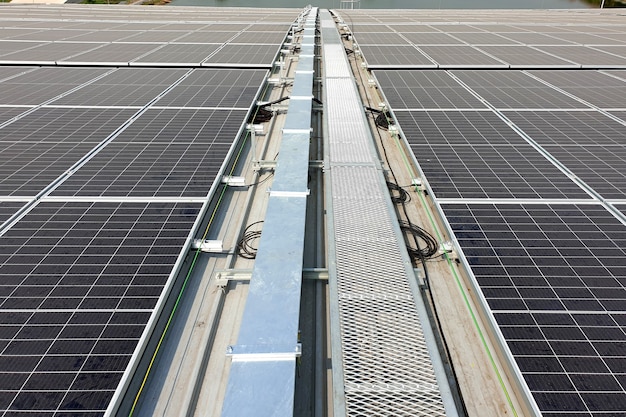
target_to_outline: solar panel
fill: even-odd
[[[128,119],[129,113],[127,109],[103,109],[42,107],[28,115],[13,122],[0,129],[0,143],[18,142],[23,144],[43,142],[54,143],[79,143],[88,142],[94,145],[105,139]]]
[[[527,68],[550,67],[578,67],[578,64],[556,57],[540,51],[534,48],[520,45],[521,46],[480,46],[479,49],[507,63],[513,68]]]
[[[64,57],[56,57],[62,63],[95,63],[118,64],[124,65],[139,58],[148,53],[154,51],[160,47],[160,44],[132,43],[110,43],[103,44],[99,47],[89,52],[74,55],[63,60]]]
[[[384,33],[370,32],[365,32],[361,33],[356,33],[356,41],[361,45],[408,45],[409,42],[398,34],[391,32]]]
[[[523,199],[540,198],[558,199],[563,198],[590,198],[570,179],[561,172],[550,162],[529,145],[520,145],[516,146],[502,145],[493,146],[487,145],[474,146],[464,145],[456,145],[452,146],[439,144],[435,146],[422,144],[410,139],[411,148],[436,196],[440,199],[444,198],[466,198],[470,199],[485,198],[519,198]]]
[[[622,66],[626,67],[626,57],[621,57],[609,54],[590,47],[573,45],[574,46],[546,46],[543,45],[535,47],[538,49],[566,60],[581,64],[583,67],[596,68],[604,66]]]
[[[626,162],[626,147],[622,146],[545,146],[545,149],[602,196],[611,199],[626,199],[626,190],[623,186],[626,182],[626,173],[624,169]]]
[[[525,45],[573,45],[573,42],[563,40],[556,37],[552,34],[532,32],[513,32],[509,33],[505,33],[500,35],[514,41],[519,42]]]
[[[561,416],[567,411],[579,415],[605,415],[625,412],[623,377],[626,367],[623,352],[626,336],[623,331],[626,317],[623,306],[626,295],[623,278],[626,274],[626,227],[600,205],[592,205],[444,204],[445,213],[520,369],[543,415],[552,417]]]
[[[618,48],[614,51],[624,51],[623,39],[617,39],[602,35],[597,35],[589,33],[574,33],[570,34],[559,34],[555,36],[560,38],[574,41],[587,46],[593,46],[604,51],[608,47],[610,52],[616,53],[610,50],[616,47]]]
[[[95,48],[99,45],[90,43],[52,42],[48,43],[46,42],[35,47],[12,53],[3,55],[0,58],[3,61],[34,62],[50,62],[52,63],[66,59],[78,54],[87,53]]]
[[[248,44],[274,44],[278,45],[282,43],[286,35],[286,31],[280,32],[261,31],[257,32],[246,30],[233,39],[231,42],[235,43]]]
[[[390,107],[395,110],[404,109],[415,109],[424,108],[428,109],[439,108],[487,108],[484,104],[447,74],[448,72],[432,70],[420,71],[376,70],[374,73]]]
[[[0,373],[3,377],[0,386],[0,410],[7,413],[34,412],[44,415],[67,412],[100,415],[105,411],[151,315],[199,211],[200,204],[142,203],[41,203],[4,234],[2,247],[0,313],[0,340],[4,351],[0,359]]]
[[[83,143],[27,142],[0,142],[0,196],[35,196],[55,180],[94,147],[94,143]]]
[[[624,146],[624,126],[602,114],[594,111],[558,112],[528,112],[506,112],[506,116],[542,146],[549,145],[579,145],[583,146],[596,145],[617,145]]]
[[[53,41],[72,40],[76,37],[90,32],[83,30],[59,29],[49,29],[51,30],[35,31],[20,35],[14,39],[24,40]]]
[[[624,97],[626,97],[626,81],[606,75],[600,72],[596,71],[531,71],[532,74],[551,84],[568,92],[584,100],[601,108],[621,108],[625,105]]]
[[[0,83],[0,97],[2,97],[2,104],[23,105],[38,105],[46,101],[70,90],[106,72],[106,70],[102,69],[64,68],[41,68],[34,71],[11,79]]]
[[[210,107],[239,107],[248,108],[252,102],[267,73],[265,70],[237,70],[231,69],[227,70],[197,69],[158,101],[158,106],[173,106]]]
[[[177,39],[174,43],[181,42],[195,43],[210,44],[221,44],[228,41],[234,37],[238,34],[238,32],[232,31],[225,31],[221,32],[204,30],[202,31],[192,32],[183,37]]]
[[[455,38],[444,33],[438,32],[427,32],[425,33],[410,33],[402,34],[412,43],[418,45],[445,45],[464,44],[461,40]]]
[[[130,34],[123,38],[123,42],[137,42],[160,43],[167,43],[176,41],[180,38],[188,34],[190,32],[188,31],[151,30],[139,32],[135,31],[131,32],[126,32]]]
[[[209,56],[218,49],[219,45],[175,43],[163,46],[157,50],[132,61],[138,63],[145,63],[164,64],[166,63],[193,66],[197,66]]]
[[[490,112],[470,111],[451,111],[447,112],[396,112],[395,116],[409,142],[422,143],[427,143],[434,146],[441,145],[519,145],[525,143],[523,139],[494,114]]]
[[[537,109],[550,108],[554,109],[565,108],[588,108],[585,105],[556,90],[550,88],[520,71],[500,70],[460,70],[451,72],[493,106],[500,109],[509,109],[513,108],[522,109]]]
[[[55,105],[107,106],[143,106],[159,95],[188,71],[183,69],[145,68],[146,69],[120,68],[100,79],[82,88],[55,101]]]
[[[98,31],[94,31],[88,32],[82,35],[77,36],[72,39],[75,41],[94,42],[113,42],[123,40],[135,34],[135,31],[128,31],[106,30],[102,30]]]
[[[392,66],[411,66],[425,68],[433,68],[437,66],[434,63],[412,46],[386,46],[364,45],[359,46],[368,64],[368,67],[373,69],[377,67]]]
[[[251,45],[227,44],[204,62],[210,64],[230,64],[234,66],[238,64],[242,64],[264,66],[271,66],[278,52],[278,45],[275,44],[271,45],[249,44]]]
[[[476,49],[469,46],[422,46],[421,48],[424,52],[438,63],[440,67],[452,68],[455,67],[508,67],[504,63],[492,58]]]
[[[244,120],[247,111],[195,110],[171,110],[165,109],[148,111],[51,194],[55,196],[159,196],[202,197],[207,195],[226,156]]]

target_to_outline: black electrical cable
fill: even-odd
[[[407,248],[411,257],[415,261],[420,261],[428,259],[438,252],[439,246],[437,240],[426,230],[408,221],[399,221],[400,228],[406,236],[412,237],[415,242],[424,242],[423,246],[418,243],[415,248],[408,244]]]
[[[257,252],[257,247],[253,245],[253,242],[260,238],[261,234],[261,230],[250,230],[250,228],[258,224],[263,223],[262,219],[247,226],[244,232],[242,237],[237,244],[237,251],[238,255],[246,259],[255,259]]]
[[[391,195],[391,200],[396,204],[403,204],[411,201],[411,197],[409,193],[405,189],[398,185],[392,182],[388,181],[386,183]]]
[[[270,179],[274,174],[274,170],[273,169],[270,171],[270,175],[269,175],[263,179],[258,181],[255,183],[247,184],[248,187],[255,186],[262,184]]]

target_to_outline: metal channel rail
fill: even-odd
[[[432,330],[428,325],[427,314],[389,195],[380,163],[376,155],[373,139],[345,51],[334,21],[327,9],[319,13],[322,32],[324,100],[326,192],[328,208],[329,272],[334,416],[458,416]]]
[[[296,360],[301,351],[298,336],[306,211],[306,198],[308,194],[309,143],[311,135],[311,119],[313,92],[315,34],[318,8],[311,8],[305,22],[299,57],[294,79],[294,83],[284,127],[275,177],[269,196],[263,232],[260,240],[238,337],[237,344],[228,347],[227,354],[233,358],[222,413],[223,417],[246,416],[293,416],[296,369]]]

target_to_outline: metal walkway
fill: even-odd
[[[325,120],[325,159],[328,213],[329,259],[334,400],[334,416],[457,416],[456,410],[431,329],[421,323],[421,317],[427,317],[411,262],[406,251],[389,196],[382,170],[377,158],[373,140],[346,54],[334,21],[329,12],[325,10],[320,12],[323,52]]]

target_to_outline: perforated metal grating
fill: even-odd
[[[421,300],[415,297],[415,277],[394,217],[387,190],[371,144],[372,140],[359,96],[336,28],[328,23],[330,15],[320,12],[322,24],[325,98],[327,124],[326,143],[329,152],[330,202],[332,209],[332,223],[331,250],[335,263],[331,273],[331,297],[339,314],[330,317],[334,332],[339,332],[340,349],[333,348],[333,367],[341,370],[343,380],[336,374],[334,383],[342,386],[346,409],[335,409],[335,415],[358,416],[437,416],[456,415],[454,410],[445,411],[450,399],[442,397],[437,380],[441,365],[436,351],[433,356],[420,320]]]
[[[392,220],[377,178],[378,172],[372,167],[344,167],[334,166],[332,170],[333,205],[336,249],[339,316],[342,335],[344,386],[348,415],[365,416],[442,416],[446,415],[420,321],[401,254],[401,248],[393,231]]]

